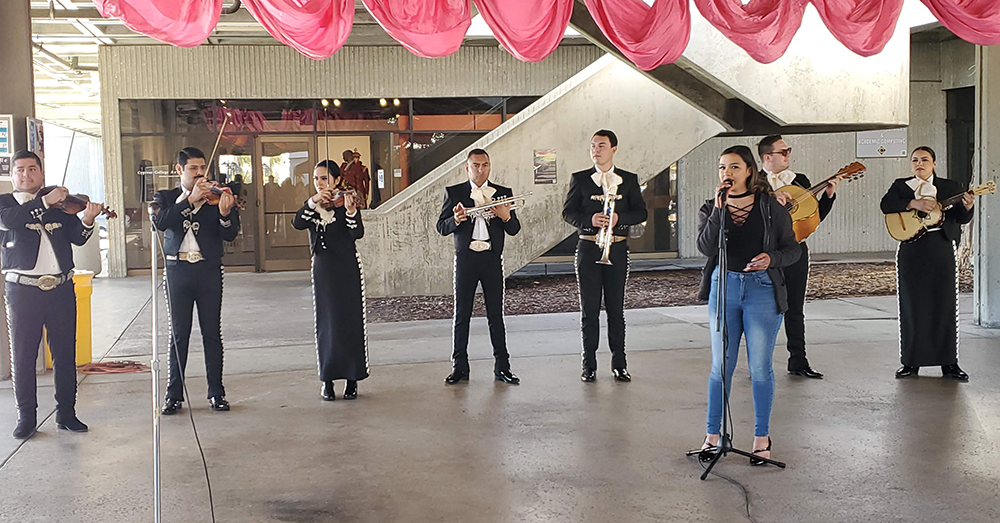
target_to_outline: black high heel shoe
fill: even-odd
[[[750,458],[750,465],[755,466],[765,465],[767,463],[763,459],[754,457]],[[771,440],[768,435],[768,444],[766,448],[762,449],[756,449],[751,453],[755,454],[766,451],[769,452],[771,451]]]
[[[698,455],[699,461],[704,462],[708,462],[712,461],[715,457],[715,455],[719,452],[719,448],[717,444],[712,444],[706,439],[701,450]]]
[[[351,380],[347,380],[347,383],[343,399],[348,400],[352,400],[357,398],[358,394],[357,381]]]

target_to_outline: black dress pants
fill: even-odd
[[[492,251],[475,252],[470,250],[456,253],[454,273],[455,308],[453,338],[453,366],[456,371],[468,373],[469,367],[467,347],[475,292],[478,285],[482,285],[485,305],[495,361],[494,372],[510,370],[509,355],[507,349],[503,314],[504,298],[504,280],[502,260],[500,255]]]
[[[168,357],[169,369],[166,397],[170,399],[184,400],[183,379],[187,362],[194,307],[197,303],[199,324],[202,335],[208,384],[208,397],[225,396],[225,391],[222,383],[223,365],[223,348],[221,336],[221,310],[223,283],[223,269],[219,261],[204,260],[196,263],[183,261],[169,262],[166,269],[166,282],[171,332]]]
[[[7,282],[5,290],[12,360],[12,379],[19,419],[37,419],[36,364],[44,326],[53,362],[55,397],[58,413],[64,416],[75,414],[75,407],[77,387],[76,374],[76,299],[73,281],[70,280],[49,291],[43,291],[37,287]]]
[[[578,244],[575,259],[576,271],[581,299],[583,351],[582,356],[583,369],[596,370],[597,366],[596,354],[600,340],[600,325],[599,320],[602,298],[602,294],[608,322],[608,341],[612,356],[612,369],[625,369],[627,365],[625,351],[625,338],[624,297],[630,262],[627,242],[623,241],[612,245],[609,259],[613,265],[596,264],[603,254],[594,241],[580,240]]]
[[[804,305],[806,294],[809,269],[809,254],[806,242],[800,243],[801,251],[801,256],[793,265],[783,268],[785,277],[788,301],[788,309],[785,314],[784,321],[789,357],[787,370],[792,371],[803,370],[809,366],[806,354]]]

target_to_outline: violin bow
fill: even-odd
[[[221,127],[211,154],[208,165],[206,169],[206,173],[210,172],[211,166],[214,161],[215,155],[225,129],[230,117],[230,113],[227,109],[225,112],[225,117]]]

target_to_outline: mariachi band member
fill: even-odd
[[[627,242],[629,226],[644,222],[647,218],[647,209],[641,193],[637,175],[614,167],[614,158],[618,144],[617,136],[609,130],[600,130],[592,137],[590,152],[594,167],[573,174],[563,210],[563,219],[577,228],[579,239],[576,252],[575,262],[581,302],[583,348],[581,381],[595,382],[597,365],[596,354],[600,338],[599,316],[603,294],[608,323],[608,340],[612,356],[612,373],[616,381],[632,381],[627,369],[625,343],[624,296],[630,261]],[[599,231],[609,225],[613,234],[608,264],[598,263],[604,254],[596,242]],[[614,212],[609,216],[604,213],[604,200],[609,197],[614,200]]]
[[[699,459],[710,462],[719,445],[724,399],[728,394],[738,357],[741,340],[745,335],[749,373],[751,377],[755,420],[753,455],[770,459],[769,423],[774,395],[773,351],[784,313],[788,308],[788,292],[782,270],[798,260],[800,248],[795,239],[790,215],[770,192],[768,183],[758,170],[751,150],[744,145],[725,149],[719,159],[718,175],[720,180],[715,199],[706,201],[699,211],[698,249],[709,259],[705,267],[698,299],[708,300],[712,350],[712,362],[708,385],[707,432]],[[720,330],[717,322],[719,281],[726,277],[725,312],[725,330]],[[726,275],[719,274],[719,236],[723,226],[726,234]],[[723,354],[723,331],[728,335],[725,358]],[[749,461],[753,466],[766,463],[753,456]],[[722,373],[725,359],[725,381]]]
[[[804,307],[810,263],[807,244],[800,241],[801,255],[795,263],[783,269],[788,291],[788,309],[785,314],[784,320],[789,356],[787,370],[789,374],[816,379],[823,379],[823,374],[811,368],[806,356],[805,326]],[[790,157],[792,149],[783,139],[781,135],[772,135],[764,138],[757,144],[763,167],[762,172],[773,191],[792,184],[807,190],[812,186],[807,176],[790,170]],[[819,216],[821,222],[832,209],[840,179],[833,177],[819,200]],[[781,191],[775,193],[780,203],[784,204],[791,196]]]
[[[902,366],[895,372],[898,379],[917,376],[920,367],[940,365],[944,376],[965,382],[970,378],[958,365],[958,326],[956,258],[956,249],[961,240],[961,226],[973,220],[974,197],[968,193],[963,196],[962,203],[945,210],[943,224],[928,231],[916,241],[900,243],[896,258],[900,337],[900,358]],[[911,210],[926,212],[933,210],[936,203],[963,193],[964,189],[959,182],[935,176],[936,154],[929,146],[916,147],[911,156],[912,177],[896,179],[881,200],[881,211],[886,214],[904,212]]]
[[[478,284],[482,285],[483,293],[494,357],[494,374],[495,380],[518,385],[520,380],[510,369],[503,314],[504,298],[503,249],[506,235],[515,236],[521,229],[520,222],[508,203],[492,207],[493,217],[471,216],[466,213],[467,209],[488,204],[493,200],[513,196],[511,189],[488,181],[491,167],[488,153],[482,149],[474,149],[468,154],[465,168],[470,181],[447,187],[443,206],[437,224],[437,231],[444,236],[454,234],[455,257],[454,268],[454,290],[455,310],[453,332],[452,372],[445,378],[446,385],[468,381],[470,372],[467,349],[474,296]]]
[[[334,380],[347,380],[343,399],[352,400],[358,398],[357,382],[369,376],[367,341],[365,322],[365,301],[363,267],[354,243],[365,235],[356,191],[343,191],[341,172],[334,161],[324,160],[317,164],[313,173],[313,180],[317,193],[305,202],[293,219],[292,224],[295,229],[308,230],[312,257],[311,277],[312,281],[319,377],[322,382],[321,395],[324,400],[335,401]]]
[[[94,220],[103,208],[100,204],[87,203],[82,219],[59,208],[69,193],[65,187],[55,187],[40,195],[45,180],[41,160],[35,153],[21,150],[13,156],[11,177],[14,193],[0,195],[0,237],[2,268],[6,283],[5,293],[12,362],[12,377],[18,421],[12,437],[26,439],[35,432],[37,423],[36,362],[44,327],[47,334],[53,364],[57,428],[74,432],[86,432],[89,428],[76,417],[76,296],[72,278],[74,267],[72,245],[83,246],[94,233]]]
[[[196,303],[205,354],[209,403],[212,411],[229,411],[223,384],[223,348],[221,332],[221,310],[223,291],[223,242],[235,240],[240,227],[239,214],[234,196],[228,189],[216,185],[206,179],[207,164],[204,153],[195,147],[185,147],[179,152],[175,169],[180,178],[180,187],[158,191],[154,196],[152,207],[154,226],[164,233],[165,274],[168,310],[171,327],[168,382],[163,415],[173,415],[181,409],[184,398],[184,373],[187,361],[193,309]]]

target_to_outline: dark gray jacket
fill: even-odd
[[[795,238],[791,217],[771,194],[758,192],[755,199],[760,203],[757,207],[762,214],[764,227],[764,238],[761,252],[766,253],[770,256],[770,264],[767,270],[774,286],[778,312],[784,313],[788,307],[787,292],[784,275],[781,268],[790,266],[800,258],[801,249]],[[701,301],[709,299],[712,274],[718,262],[719,231],[724,217],[724,209],[715,208],[714,199],[705,201],[699,212],[698,250],[709,258],[703,271],[702,280],[698,297]]]

